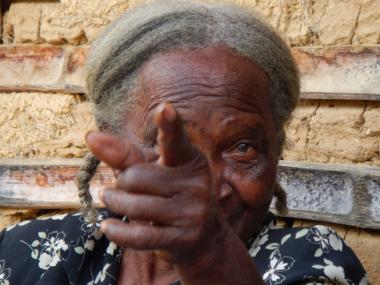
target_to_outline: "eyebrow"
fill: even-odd
[[[231,118],[221,123],[222,130],[224,131],[227,136],[233,137],[238,135],[244,132],[249,131],[250,135],[252,135],[252,134],[257,138],[261,139],[261,138],[265,137],[265,127],[262,121],[257,121],[253,123],[249,123],[237,124],[239,122],[235,119]]]

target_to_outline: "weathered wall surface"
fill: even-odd
[[[2,146],[0,150],[0,158],[54,158],[83,157],[86,150],[84,142],[84,136],[87,131],[96,128],[91,112],[90,104],[84,102],[81,96],[53,93],[0,93],[0,100],[3,110],[0,114],[0,142]],[[287,160],[302,160],[327,163],[360,163],[369,165],[380,166],[380,103],[360,101],[353,102],[333,101],[303,100],[299,104],[287,126],[287,139],[282,157]]]
[[[95,129],[94,119],[92,119],[90,107],[88,103],[82,102],[81,96],[53,93],[0,93],[0,106],[2,106],[2,112],[0,112],[0,146],[0,157],[5,158],[28,158],[32,157],[36,158],[61,157],[83,157],[86,151],[84,140],[84,134],[91,129]]]
[[[287,126],[287,139],[283,155],[283,158],[289,160],[305,160],[326,163],[360,163],[380,166],[380,158],[379,154],[380,148],[380,103],[375,102],[355,101],[337,101],[327,100],[323,101],[313,100],[305,100],[300,102],[297,108]]]
[[[320,0],[316,1],[306,0],[288,0],[284,1],[272,0],[267,1],[253,0],[229,0],[249,7],[253,7],[261,13],[274,26],[282,33],[292,46],[313,45],[360,44],[373,44],[380,43],[380,2],[376,0]],[[94,0],[63,0],[58,3],[34,3],[18,1],[12,4],[6,16],[4,27],[4,43],[53,43],[58,44],[67,43],[76,45],[91,42],[104,27],[108,23],[127,9],[145,1],[141,0],[112,0],[108,1]]]
[[[59,93],[47,93],[9,92],[0,94],[0,158],[53,158],[82,157],[86,150],[83,137],[86,131],[95,128],[88,103],[84,102],[82,96]],[[299,104],[287,126],[287,140],[283,155],[283,159],[331,163],[347,163],[380,166],[380,103],[361,101],[339,101],[303,100]],[[229,0],[256,9],[275,27],[291,46],[365,45],[380,44],[380,0]],[[90,46],[92,42],[108,23],[128,9],[135,6],[145,0],[62,0],[58,2],[23,0],[11,1],[9,9],[0,19],[3,44],[47,45]],[[358,255],[368,271],[373,284],[380,284],[379,255],[380,233],[339,226],[334,226]],[[0,209],[0,228],[22,220],[40,215],[41,211]],[[306,221],[299,225],[308,225]]]

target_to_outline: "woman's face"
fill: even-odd
[[[144,64],[137,79],[137,87],[134,95],[137,99],[136,106],[128,116],[123,132],[127,138],[147,151],[159,152],[155,142],[157,131],[153,122],[154,109],[161,103],[169,102],[174,106],[182,118],[188,135],[191,141],[207,158],[213,173],[220,207],[226,218],[238,234],[243,238],[258,232],[273,195],[273,191],[276,174],[276,136],[272,113],[270,108],[268,78],[262,69],[254,62],[236,54],[231,49],[224,47],[213,47],[191,50],[173,50],[158,54]]]

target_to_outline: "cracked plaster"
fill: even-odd
[[[293,46],[322,45],[371,44],[380,43],[380,0],[317,0],[285,0],[281,1],[275,0],[264,1],[254,0],[228,0],[244,6],[256,9],[270,23],[279,30],[280,34]],[[66,43],[76,45],[92,42],[103,28],[110,22],[129,8],[148,1],[144,0],[112,0],[108,1],[94,0],[63,0],[59,2],[40,2],[36,3],[19,1],[12,3],[4,21],[4,29],[3,38],[5,43],[23,43],[28,42],[61,44]],[[216,0],[202,0],[211,2]]]

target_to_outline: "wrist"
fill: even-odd
[[[210,239],[208,248],[204,250],[202,255],[198,255],[198,259],[193,259],[191,263],[176,264],[175,266],[181,280],[181,284],[188,285],[210,285],[233,284],[237,285],[244,284],[264,284],[262,279],[255,265],[244,244],[239,237],[227,223]]]
[[[218,232],[213,235],[208,241],[206,246],[200,250],[192,259],[182,263],[175,264],[178,273],[186,280],[186,276],[191,276],[192,279],[199,280],[203,280],[205,276],[210,276],[210,271],[217,272],[213,269],[218,268],[222,269],[226,263],[230,265],[235,251],[239,252],[242,250],[246,251],[244,244],[242,243],[240,239],[229,225],[226,223],[220,227]],[[195,282],[194,284],[199,284]]]

